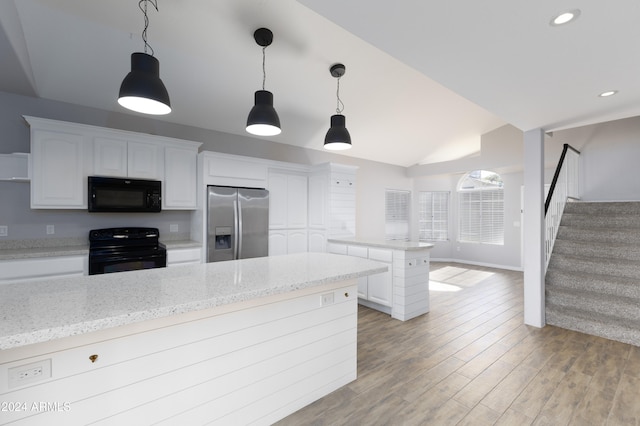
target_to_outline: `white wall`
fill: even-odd
[[[640,157],[640,117],[633,117],[579,128],[555,132],[554,139],[558,139],[581,151],[581,185],[582,199],[586,201],[640,201],[640,180],[638,172]]]

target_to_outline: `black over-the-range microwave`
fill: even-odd
[[[88,212],[161,212],[161,181],[135,179],[88,176]]]

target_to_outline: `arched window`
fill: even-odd
[[[502,179],[498,173],[484,170],[476,170],[465,175],[458,184],[459,216],[458,241],[465,242],[495,244],[504,245],[504,206],[503,183]]]

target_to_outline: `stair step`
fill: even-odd
[[[630,344],[640,347],[640,322],[618,319],[613,316],[605,315],[596,315],[576,309],[564,307],[559,307],[549,303],[546,308],[546,323],[552,325],[580,332]]]
[[[552,287],[557,287],[571,289],[581,291],[599,292],[613,296],[625,297],[640,300],[640,281],[631,278],[617,277],[612,277],[607,275],[593,274],[582,272],[574,272],[564,271],[560,269],[549,269],[545,278],[545,284],[547,288]]]
[[[573,226],[595,228],[628,228],[638,230],[640,230],[640,216],[633,214],[619,215],[621,214],[595,214],[569,213],[565,212],[562,216],[561,222],[561,226]]]
[[[601,258],[606,255],[606,258],[621,259],[633,261],[640,261],[640,245],[636,245],[623,243],[595,243],[591,244],[584,241],[561,239],[556,239],[553,249],[553,253],[592,258]]]
[[[556,306],[574,309],[597,315],[614,316],[622,320],[640,321],[640,310],[638,307],[638,300],[595,292],[550,286],[546,288],[546,301],[551,304]]]
[[[630,214],[640,215],[640,202],[568,202],[565,207],[565,213],[597,214],[609,214],[613,215]]]
[[[557,239],[578,241],[596,243],[640,244],[640,229],[629,228],[617,229],[579,227],[575,226],[566,226],[562,225],[558,227]]]
[[[549,263],[548,270],[561,270],[575,272],[581,272],[590,274],[629,278],[640,280],[640,269],[637,262],[623,259],[597,258],[585,258],[577,256],[556,253],[551,256]]]

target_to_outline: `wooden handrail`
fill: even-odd
[[[554,191],[556,186],[563,163],[564,163],[567,151],[570,149],[579,155],[580,155],[580,151],[576,149],[565,143],[563,146],[563,150],[558,164],[556,168],[552,182],[548,193],[545,202],[545,216],[546,216],[551,200]]]

